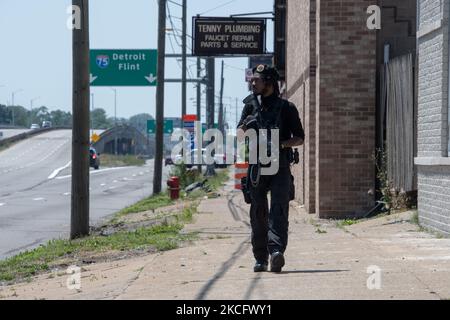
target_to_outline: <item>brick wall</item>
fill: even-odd
[[[447,28],[441,27],[418,38],[419,56],[419,77],[418,101],[419,105],[418,116],[418,157],[436,157],[447,156],[447,150],[448,136],[447,132],[448,114],[448,79],[448,35]],[[441,0],[429,0],[425,1],[420,1],[420,25],[422,29],[436,21],[440,21],[442,17],[443,13],[440,6]]]
[[[418,185],[419,189],[418,196],[419,222],[422,226],[436,230],[450,236],[450,170],[448,166],[424,166],[420,168],[418,178]]]
[[[376,41],[376,32],[367,29],[367,8],[373,4],[373,0],[359,0],[337,1],[317,0],[317,48],[318,64],[316,82],[316,121],[316,148],[318,184],[316,184],[316,211],[322,218],[352,216],[358,216],[368,211],[374,204],[374,196],[369,196],[368,191],[374,188],[375,177],[372,156],[375,149],[375,121]]]
[[[419,61],[418,92],[418,157],[416,161],[418,172],[418,201],[419,221],[421,225],[441,232],[446,235],[450,235],[450,160],[448,156],[448,57],[448,31],[449,1],[431,0],[419,0],[418,57]]]
[[[287,0],[287,7],[287,77],[288,99],[296,105],[299,111],[305,131],[305,144],[300,150],[301,157],[300,165],[294,167],[293,172],[296,179],[297,195],[296,193],[297,200],[304,204],[308,213],[315,213],[315,101],[315,35],[316,31],[315,26],[315,0]]]

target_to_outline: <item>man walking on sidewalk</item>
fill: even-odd
[[[289,201],[293,199],[293,178],[290,171],[290,166],[295,157],[292,147],[302,145],[304,141],[304,133],[297,109],[294,105],[286,100],[279,98],[280,93],[278,83],[279,75],[276,69],[265,65],[260,65],[253,69],[253,75],[251,82],[253,93],[244,100],[245,105],[237,128],[244,130],[254,129],[258,132],[259,128],[269,130],[278,129],[280,141],[271,141],[268,145],[279,146],[279,153],[277,157],[279,164],[279,171],[273,175],[261,175],[261,164],[250,164],[247,179],[247,186],[250,190],[251,200],[250,217],[251,221],[253,254],[256,260],[254,268],[255,272],[267,271],[270,254],[271,272],[280,272],[285,263],[284,255],[288,240],[288,231]],[[269,190],[271,194],[271,203],[269,211],[267,195]]]

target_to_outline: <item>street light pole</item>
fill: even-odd
[[[23,89],[18,89],[20,90],[13,91],[12,94],[12,103],[11,107],[12,111],[12,125],[15,126],[15,114],[14,109],[15,101],[14,103],[15,98],[15,94],[23,91]]]
[[[0,85],[0,89],[1,88],[7,87],[4,85]]]
[[[118,155],[118,150],[117,131],[117,89],[111,88],[112,91],[114,91],[114,154],[117,155]]]

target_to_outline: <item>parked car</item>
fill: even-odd
[[[44,128],[48,128],[52,126],[51,122],[49,121],[43,121],[42,126]]]
[[[166,157],[165,160],[165,166],[169,165],[173,165],[174,164],[172,159],[170,155]]]
[[[227,167],[226,160],[226,155],[224,154],[215,153],[214,158],[214,164],[216,168],[225,168]],[[191,158],[190,164],[186,164],[186,168],[190,168],[199,164],[197,161],[196,157],[197,149],[193,149],[194,150],[191,150],[190,160]],[[165,163],[166,165],[171,164],[179,164],[183,162],[183,158],[182,154],[178,154],[174,159],[168,158],[166,158]],[[203,160],[200,164],[205,165],[206,163],[206,148],[202,148],[202,152]]]
[[[39,129],[40,128],[39,124],[32,124],[30,128],[30,129],[34,130],[35,129]]]
[[[96,170],[98,170],[100,165],[100,157],[99,159],[100,154],[96,152],[96,150],[95,149],[91,147],[90,150],[90,167],[92,167]]]

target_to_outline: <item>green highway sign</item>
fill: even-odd
[[[150,134],[155,134],[156,132],[156,121],[154,120],[147,120],[147,133]]]
[[[157,86],[157,50],[112,50],[108,49],[102,50],[96,49],[90,51],[90,80],[91,86]]]
[[[167,134],[172,134],[173,132],[173,120],[164,120],[164,133]],[[155,134],[156,132],[156,121],[154,120],[147,120],[147,130],[148,134]]]
[[[207,128],[207,124],[203,123],[202,126],[202,133],[204,134],[206,132]],[[219,125],[218,127],[218,123],[214,123],[214,129],[218,129]]]

